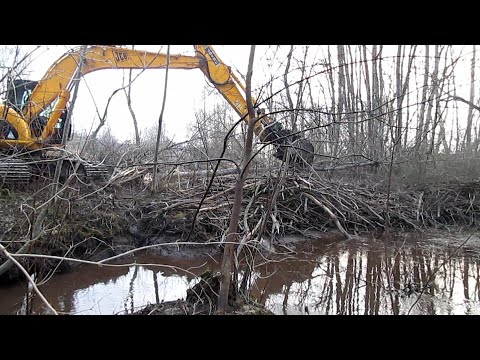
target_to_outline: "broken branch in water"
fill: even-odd
[[[5,248],[1,243],[0,245],[0,249],[10,261],[14,263],[20,270],[25,276],[31,285],[34,290],[47,307],[54,315],[58,315],[57,311],[53,308],[46,298],[43,295],[36,285],[35,282],[25,269]]]

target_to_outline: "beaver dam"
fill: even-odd
[[[245,182],[237,248],[239,292],[234,291],[239,313],[350,313],[474,313],[478,302],[478,238],[474,235],[480,219],[480,183],[476,181],[421,185],[402,185],[389,190],[380,182],[338,182],[297,172],[281,177],[262,175],[251,176]],[[47,198],[44,193],[23,189],[2,190],[0,199],[1,217],[1,244],[34,278],[40,289],[59,313],[139,313],[144,314],[213,313],[218,283],[217,273],[232,207],[236,176],[228,174],[219,176],[211,183],[202,178],[195,181],[176,178],[155,194],[132,185],[110,183],[100,187],[69,187],[52,207],[39,207]],[[32,290],[18,266],[9,265],[2,253],[0,272],[1,313],[48,313]],[[437,233],[440,241],[432,241],[432,232]],[[97,302],[101,298],[108,299],[106,303]]]

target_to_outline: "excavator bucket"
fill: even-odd
[[[272,143],[276,148],[275,157],[283,161],[287,161],[287,157],[290,164],[296,167],[307,167],[308,165],[312,165],[314,158],[314,147],[312,143],[304,138],[300,135],[295,133],[292,134],[291,130],[285,129],[279,122],[271,122],[266,128],[268,132],[268,136],[265,136],[264,141],[272,142]]]
[[[314,147],[312,143],[307,140],[303,138],[297,138],[292,141],[287,138],[282,143],[278,142],[275,144],[276,150],[275,157],[283,161],[287,161],[287,156],[290,164],[295,167],[306,167],[313,164],[314,156]]]

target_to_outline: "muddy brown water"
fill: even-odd
[[[417,236],[407,235],[388,240],[377,239],[373,237],[346,241],[336,238],[326,237],[305,241],[298,238],[290,238],[286,245],[290,250],[295,246],[295,253],[288,253],[284,247],[276,249],[285,253],[268,262],[263,258],[257,258],[255,270],[251,282],[251,297],[277,314],[480,314],[480,238],[472,237],[459,251],[458,246],[468,235],[443,235],[420,240]],[[185,298],[187,289],[197,282],[197,277],[207,269],[219,269],[219,258],[181,260],[141,254],[134,258],[138,266],[106,267],[83,265],[69,273],[56,275],[38,287],[57,311],[70,314],[107,314],[132,313],[148,303],[154,303]],[[48,313],[37,297],[31,304],[27,303],[27,283],[0,287],[0,314]]]

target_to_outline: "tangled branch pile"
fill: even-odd
[[[250,178],[245,182],[243,211],[240,228],[245,240],[258,236],[271,237],[302,233],[307,230],[325,231],[336,228],[348,237],[352,234],[364,231],[384,230],[387,226],[393,229],[420,229],[430,227],[436,228],[449,225],[477,226],[480,222],[480,187],[478,182],[429,185],[392,190],[390,194],[379,184],[357,185],[336,183],[315,177],[298,174],[281,179],[265,176]],[[138,210],[136,215],[139,219],[135,228],[137,232],[146,238],[150,235],[167,234],[181,235],[184,240],[188,236],[196,212],[205,190],[202,185],[184,190],[170,190],[162,194],[162,200],[150,202]],[[200,242],[218,241],[227,227],[233,198],[235,181],[233,176],[223,176],[217,178],[198,212],[197,220],[189,240]]]
[[[212,254],[219,250],[219,246],[203,245],[205,243],[222,241],[230,219],[235,187],[235,175],[226,174],[216,177],[211,187],[207,185],[208,177],[191,178],[178,176],[173,183],[164,183],[164,191],[155,195],[145,191],[132,197],[108,187],[86,198],[80,192],[68,201],[60,201],[57,210],[47,215],[37,241],[30,240],[36,237],[30,234],[28,224],[37,222],[34,207],[19,206],[28,200],[22,197],[11,195],[0,198],[1,209],[0,226],[2,244],[12,253],[31,242],[28,252],[55,255],[67,254],[84,258],[110,256],[137,247],[165,243],[157,249],[164,255],[176,255],[182,246],[183,256],[197,256],[201,253]],[[279,178],[274,176],[258,175],[250,178],[245,182],[243,203],[239,229],[241,242],[268,238],[272,239],[291,234],[304,235],[306,231],[326,231],[337,228],[347,237],[365,231],[383,230],[388,226],[393,230],[416,230],[428,228],[439,228],[452,225],[476,227],[480,225],[480,182],[470,182],[427,185],[398,188],[388,195],[383,184],[365,182],[361,185],[333,182],[317,176],[298,174]],[[186,240],[197,243],[191,246],[171,245],[167,244]],[[31,267],[36,260],[24,259],[24,266]],[[120,236],[129,232],[133,237]],[[38,266],[45,267],[43,262]],[[7,277],[15,277],[13,273]]]

